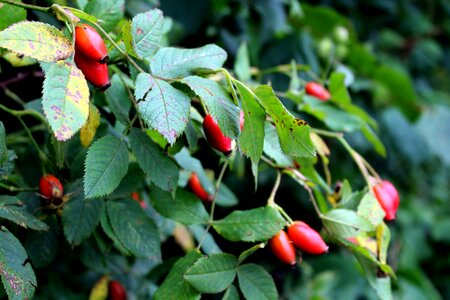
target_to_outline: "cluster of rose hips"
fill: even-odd
[[[106,46],[100,35],[90,26],[86,24],[83,24],[75,27],[75,62],[77,66],[82,72],[87,80],[93,85],[105,91],[110,85],[108,70],[106,63],[109,59]]]
[[[310,227],[309,225],[301,221],[296,221],[289,225],[287,233],[283,230],[282,230],[268,241],[270,248],[276,257],[282,262],[291,265],[296,264],[296,252],[294,246],[305,253],[317,255],[323,254],[328,252],[328,247],[318,232]]]

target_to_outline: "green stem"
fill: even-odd
[[[34,188],[28,187],[21,188],[4,184],[5,183],[0,182],[0,188],[6,189],[7,190],[11,192],[33,192],[38,190],[38,188]]]
[[[281,180],[281,172],[279,171],[277,171],[277,175],[275,183],[270,195],[267,201],[267,205],[272,207],[275,206],[275,196],[280,184]]]
[[[291,169],[289,170],[285,170],[284,172],[291,176],[294,180],[298,182],[307,192],[315,210],[318,216],[321,216],[322,214],[313,193],[311,189],[306,182],[308,179],[299,171],[295,169]]]
[[[1,3],[4,3],[9,4],[27,9],[30,9],[43,12],[49,12],[51,8],[52,7],[44,7],[27,4],[11,0],[0,0]]]
[[[37,143],[29,129],[25,123],[21,118],[22,117],[18,117],[18,119],[24,128],[30,138],[30,139],[32,143],[39,155],[39,157],[40,159],[45,161],[49,161],[49,160],[46,155],[39,147]]]
[[[18,118],[29,115],[44,123],[46,123],[46,121],[44,117],[40,114],[37,112],[33,110],[27,110],[29,109],[23,110],[16,110],[10,109],[5,106],[1,104],[0,105],[0,109],[4,110],[5,111]]]
[[[236,91],[234,87],[233,82],[235,80],[231,75],[225,68],[221,68],[220,70],[225,76],[227,83],[229,86],[231,90],[232,97],[236,105],[238,105],[238,99]]]
[[[364,163],[364,160],[359,153],[357,153],[343,137],[339,137],[338,139],[350,154],[358,167],[366,182],[369,188],[371,185],[370,175]]]
[[[112,44],[128,61],[138,70],[143,73],[145,73],[145,71],[128,55],[123,49],[118,46],[112,38],[101,26],[96,23],[92,23],[96,28],[102,32],[102,34],[106,36],[107,38]]]
[[[199,250],[206,237],[206,235],[211,227],[214,221],[214,216],[216,200],[219,189],[225,172],[228,166],[230,160],[226,160],[222,167],[221,171],[215,185],[215,190],[213,200],[211,207],[210,216],[207,227],[206,228],[202,236],[196,249]]]
[[[275,203],[275,207],[288,222],[288,225],[292,225],[294,222],[290,217],[284,210],[283,208],[276,204]]]

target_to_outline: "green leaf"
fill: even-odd
[[[383,210],[375,197],[372,193],[367,193],[363,198],[358,206],[357,214],[361,217],[370,222],[375,227],[381,224],[385,215]]]
[[[85,162],[84,189],[86,199],[87,198],[93,198],[106,195],[112,192],[116,189],[120,182],[127,172],[129,161],[129,156],[127,148],[124,142],[112,136],[106,136],[94,142],[88,151]]]
[[[330,82],[329,89],[332,96],[332,101],[339,103],[342,105],[346,105],[351,103],[351,99],[349,94],[345,85],[345,74],[337,72],[333,72],[330,78]]]
[[[163,13],[158,9],[153,9],[153,10],[143,13],[136,15],[132,20],[132,27],[133,47],[135,51],[139,58],[143,58],[149,61],[159,48],[161,40],[163,33]]]
[[[116,0],[112,1],[108,0],[90,0],[85,7],[84,10],[87,13],[93,15],[102,21],[101,26],[107,32],[112,30],[119,22],[122,18],[124,14],[125,2],[124,0]]]
[[[366,220],[356,214],[356,212],[351,210],[345,209],[334,209],[324,215],[320,215],[324,225],[331,234],[338,237],[344,238],[349,237],[353,237],[357,235],[359,231],[364,231],[369,232],[374,230],[376,226],[374,226]]]
[[[165,81],[158,79],[152,78],[149,74],[141,73],[136,82],[136,91],[137,95],[142,95],[142,91],[147,90],[148,92],[144,100],[138,103],[138,108],[140,116],[150,128],[159,132],[170,144],[174,144],[177,138],[184,130],[189,119],[190,103],[189,97],[182,92],[173,87]],[[145,78],[145,80],[139,78]]]
[[[177,186],[179,174],[177,165],[168,157],[164,155],[162,151],[150,138],[150,137],[140,130],[133,128],[129,134],[131,148],[135,155],[140,166],[152,183],[156,184],[157,186],[166,191],[174,191]]]
[[[61,61],[52,65],[46,74],[43,86],[43,95],[42,104],[45,115],[58,141],[65,141],[69,139],[86,123],[89,112],[89,89],[83,74],[74,64]]]
[[[258,102],[256,95],[243,84],[237,81],[235,83],[241,97],[244,116],[244,124],[243,129],[239,137],[239,147],[242,152],[251,159],[254,173],[256,179],[257,172],[254,171],[257,167],[263,151],[264,135],[264,125],[266,114],[264,110]]]
[[[58,251],[59,231],[59,226],[58,222],[56,218],[51,218],[48,224],[50,228],[48,231],[32,231],[28,232],[26,237],[25,244],[25,248],[31,261],[34,268],[43,268],[49,265],[55,258]]]
[[[378,154],[379,154],[384,157],[386,157],[386,149],[385,147],[379,138],[374,132],[370,126],[366,124],[366,125],[361,128],[361,130],[363,134],[366,138],[374,147]]]
[[[338,131],[352,132],[359,129],[364,125],[364,121],[359,118],[359,117],[337,108],[330,103],[321,101],[313,98],[306,95],[303,98],[303,102],[299,106],[299,110],[303,111],[311,115],[324,122],[328,128],[333,130]]]
[[[125,248],[138,257],[147,258],[158,261],[161,261],[160,239],[158,231],[154,223],[145,213],[137,202],[131,199],[126,199],[122,200],[111,200],[107,201],[107,213],[112,229]]]
[[[130,124],[129,116],[129,111],[131,107],[131,100],[129,94],[125,85],[123,81],[118,74],[114,74],[111,79],[111,87],[105,91],[106,99],[107,104],[108,102],[108,107],[112,112],[118,121],[125,125]]]
[[[123,255],[130,256],[131,254],[129,250],[124,246],[122,242],[119,238],[115,233],[110,222],[106,209],[105,209],[101,212],[100,217],[100,223],[103,230],[106,235],[112,240],[114,245]],[[86,243],[81,244],[86,246]]]
[[[264,148],[264,153],[275,161],[278,166],[282,167],[286,167],[294,165],[292,159],[287,156],[282,152],[280,143],[278,137],[276,127],[267,121],[265,125]]]
[[[12,196],[1,195],[0,198],[0,219],[5,219],[15,223],[20,226],[25,228],[29,228],[35,230],[48,230],[48,226],[43,222],[39,220],[33,215],[28,212],[22,201]]]
[[[239,294],[235,286],[233,285],[231,285],[225,292],[223,296],[222,300],[240,300]]]
[[[153,75],[156,76],[168,79],[182,78],[191,75],[194,71],[199,69],[216,70],[221,68],[227,57],[226,51],[214,44],[210,44],[194,49],[184,49],[168,47],[160,49],[153,57],[150,63],[150,67]]]
[[[92,23],[96,23],[98,20],[96,17],[87,13],[82,10],[81,6],[78,6],[81,8],[79,9],[67,6],[63,6],[64,10],[69,10],[72,14],[81,19],[84,20],[88,21]]]
[[[79,245],[91,235],[99,223],[101,213],[104,208],[104,201],[96,199],[84,199],[84,194],[81,190],[80,193],[69,200],[64,206],[62,220],[64,234],[69,244],[73,246]]]
[[[270,300],[274,300],[278,299],[278,293],[274,282],[270,274],[265,271],[261,266],[254,264],[245,264],[238,267],[238,280],[240,288],[245,298],[249,300],[256,299],[261,300],[265,299]]]
[[[227,91],[220,85],[214,81],[196,76],[190,76],[183,79],[182,82],[189,86],[194,92],[203,101],[209,113],[214,117],[225,136],[235,139],[239,134],[239,108],[235,105],[232,102]]]
[[[215,187],[209,179],[202,166],[201,161],[191,156],[187,148],[183,148],[180,152],[177,153],[174,157],[177,163],[184,169],[188,171],[195,172],[199,178],[200,182],[202,186],[208,194],[213,195],[215,191]]]
[[[20,7],[9,4],[2,3],[1,5],[0,3],[0,14],[3,18],[0,18],[0,30],[2,30],[13,24],[26,19],[26,17],[27,13],[25,9]]]
[[[386,264],[387,262],[388,249],[391,237],[390,230],[388,226],[384,223],[381,223],[377,228],[376,233],[378,248],[378,256],[379,260],[382,264]]]
[[[188,225],[190,231],[191,231],[195,238],[197,242],[203,241],[202,245],[201,243],[201,248],[206,255],[216,254],[221,253],[223,252],[217,244],[212,234],[208,232],[205,231],[205,226],[199,225]]]
[[[183,275],[198,259],[202,257],[200,253],[196,251],[191,251],[184,257],[179,259],[174,265],[162,284],[157,290],[154,295],[154,300],[169,300],[190,299],[188,300],[200,299],[200,293],[193,288],[189,283],[184,280]]]
[[[184,275],[184,279],[200,292],[205,293],[218,293],[223,291],[229,287],[234,280],[236,275],[237,259],[232,255],[223,253],[221,254],[215,254],[208,257],[203,257],[196,261],[194,265],[188,269]]]
[[[259,98],[265,109],[273,119],[278,133],[282,150],[288,155],[296,157],[311,157],[315,156],[315,150],[310,137],[310,128],[305,121],[296,118],[290,114],[276,96],[272,88],[269,86],[260,85],[256,90],[256,94]]]
[[[251,67],[250,62],[247,43],[243,42],[239,47],[238,51],[237,52],[235,61],[234,66],[234,70],[240,80],[247,81],[251,79],[251,75],[250,68]]]
[[[375,70],[374,79],[388,89],[389,93],[386,95],[389,99],[383,99],[389,101],[396,105],[409,120],[416,120],[420,114],[420,108],[416,105],[417,96],[411,79],[407,73],[397,70],[392,67],[384,65]]]
[[[39,22],[23,21],[12,25],[6,29],[0,32],[0,47],[8,49],[18,54],[34,58],[40,61],[53,62],[65,59],[71,55],[74,50],[71,41],[66,37],[56,28],[47,24]]]
[[[30,263],[27,260],[28,258],[25,250],[17,238],[9,232],[3,225],[0,229],[0,261],[1,271],[0,273],[4,287],[9,299],[13,300],[26,299],[32,299],[34,295],[37,284],[35,275]]]
[[[239,203],[239,201],[234,193],[222,182],[220,185],[215,201],[217,205],[225,207],[228,207],[233,206]]]
[[[286,222],[276,209],[268,206],[258,208],[245,211],[240,211],[236,210],[223,219],[213,223],[213,226],[218,233],[227,239],[233,241],[246,241],[248,242],[263,241],[267,240],[280,231],[284,227]]]
[[[8,150],[6,146],[6,134],[4,126],[2,122],[0,120],[0,176],[3,176],[13,171],[14,165],[13,161],[16,157],[13,151]]]
[[[150,195],[152,202],[154,208],[163,216],[174,220],[183,224],[205,224],[209,221],[209,216],[202,202],[193,194],[181,189],[177,189],[175,197],[172,197],[172,194],[155,187],[151,189]]]

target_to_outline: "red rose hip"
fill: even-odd
[[[54,175],[49,174],[40,178],[39,186],[40,194],[46,198],[49,199],[57,199],[62,198],[63,194],[63,187],[59,179],[54,176]]]
[[[395,220],[400,200],[399,201],[399,196],[397,191],[393,184],[386,180],[384,180],[372,186],[373,191],[376,198],[378,202],[384,211],[385,213],[385,220],[390,221]]]
[[[79,52],[75,52],[75,62],[77,66],[82,72],[87,80],[93,85],[102,89],[102,90],[106,90],[111,84],[109,78],[108,69],[106,64],[102,64],[96,61],[91,60]]]
[[[75,29],[75,50],[89,59],[97,62],[103,64],[107,62],[109,58],[105,44],[102,38],[95,29],[90,26],[86,24],[79,25]]]
[[[190,177],[188,183],[189,186],[193,193],[204,202],[207,203],[212,202],[213,198],[213,196],[208,193],[202,186],[198,176],[195,172],[193,172]]]
[[[305,223],[300,221],[295,221],[288,229],[288,235],[294,246],[307,253],[312,254],[323,254],[328,252],[328,247],[318,232],[311,228]]]
[[[210,145],[217,150],[227,155],[231,154],[234,147],[235,141],[230,138],[225,136],[222,132],[216,121],[212,117],[210,114],[207,114],[204,119],[203,124],[203,128],[207,139]]]
[[[108,295],[108,299],[113,300],[126,300],[127,298],[126,290],[120,282],[114,280],[109,282]]]
[[[295,249],[291,241],[285,231],[281,230],[280,232],[269,240],[269,244],[270,248],[276,257],[283,263],[291,265],[295,265],[296,261],[296,256]]]
[[[328,90],[326,89],[321,85],[315,82],[308,82],[305,86],[305,90],[306,94],[313,96],[323,101],[328,101],[331,97],[331,96]]]

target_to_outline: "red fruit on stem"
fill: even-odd
[[[295,265],[296,261],[296,256],[295,249],[291,241],[285,231],[281,230],[280,232],[269,240],[269,244],[270,248],[276,257],[282,262],[291,265]]]
[[[190,177],[189,180],[188,184],[193,193],[199,198],[206,203],[210,203],[213,199],[213,195],[208,194],[204,189],[201,184],[201,183],[197,174],[193,172]]]
[[[114,280],[109,282],[108,295],[108,299],[113,300],[126,300],[127,298],[126,290],[120,282]]]
[[[321,85],[315,82],[308,82],[305,86],[305,90],[306,94],[313,96],[323,101],[327,101],[329,100],[331,96],[328,90],[326,89]]]
[[[383,180],[381,184],[382,184],[382,188],[392,197],[394,204],[395,210],[397,210],[399,206],[400,202],[400,200],[398,192],[394,185],[390,182],[386,180]]]
[[[79,52],[75,52],[75,61],[77,66],[82,72],[87,80],[94,86],[99,87],[103,90],[106,90],[111,84],[109,80],[108,68],[106,64],[102,64],[96,61],[91,60]]]
[[[75,50],[89,59],[98,62],[102,64],[106,63],[109,59],[106,46],[102,38],[95,29],[90,26],[86,24],[79,25],[75,29]]]
[[[207,114],[204,119],[203,124],[203,128],[207,139],[211,146],[217,150],[227,155],[231,154],[234,147],[235,141],[230,138],[225,136],[222,132],[216,121],[215,121],[210,114]]]
[[[239,115],[240,129],[242,132],[244,125],[244,112],[241,110]]]
[[[46,198],[51,199],[53,199],[58,198],[56,199],[62,198],[63,194],[63,187],[59,179],[54,176],[54,175],[49,174],[40,178],[39,186],[40,194]]]
[[[397,191],[395,187],[389,181],[383,180],[373,186],[373,191],[377,200],[385,213],[385,220],[390,221],[394,220],[396,218],[396,214],[399,204],[399,196]]]
[[[303,251],[307,253],[314,254],[322,254],[328,252],[328,247],[318,232],[311,228],[305,223],[300,221],[297,221],[288,228],[288,235],[293,244],[298,248]]]
[[[144,200],[141,199],[139,193],[137,192],[132,192],[131,194],[131,198],[138,202],[143,209],[144,209],[148,206],[147,205]]]

